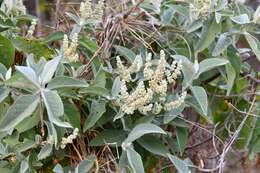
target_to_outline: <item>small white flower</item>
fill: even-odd
[[[84,24],[86,20],[90,20],[94,21],[99,22],[102,20],[104,5],[104,1],[102,0],[98,0],[100,1],[96,4],[95,9],[92,9],[92,7],[91,0],[86,0],[83,2],[81,2],[80,7],[80,23],[83,24]]]
[[[37,23],[37,19],[33,19],[31,23],[31,27],[30,25],[28,32],[27,33],[27,38],[32,38],[33,36],[33,32],[34,34]]]
[[[73,132],[73,136],[76,137],[78,135],[79,131],[78,127],[77,129],[76,127]]]
[[[78,60],[79,59],[79,55],[77,54],[78,38],[78,34],[75,33],[72,38],[71,43],[69,43],[69,40],[67,35],[65,33],[63,41],[62,50],[63,50],[65,59],[69,61],[70,62],[74,62]]]
[[[23,3],[23,0],[4,0],[1,5],[1,10],[7,15],[12,15],[16,16],[21,15],[25,15],[26,13],[26,8]]]
[[[158,82],[163,79],[166,65],[165,54],[163,50],[161,50],[160,53],[160,58],[158,62],[157,68],[155,72],[154,79]]]
[[[146,58],[146,61],[144,71],[144,76],[145,80],[149,80],[153,77],[153,73],[154,73],[152,69],[151,70],[152,65],[151,58],[152,58],[152,54],[150,53],[149,52]]]
[[[103,16],[104,4],[104,0],[99,0],[98,4],[97,4],[95,9],[94,12],[94,16],[97,21],[101,21]]]
[[[49,136],[48,137],[46,143],[49,144],[54,144],[54,137],[55,136],[51,135]]]
[[[120,76],[123,80],[127,82],[131,80],[131,75],[129,71],[123,64],[119,56],[116,57],[117,63],[117,69]]]
[[[168,83],[174,83],[177,79],[180,74],[181,76],[182,65],[182,61],[180,60],[178,61],[173,61],[170,67],[170,69],[165,71],[165,73]]]
[[[177,108],[183,104],[187,94],[185,90],[178,99],[174,101],[169,102],[164,105],[164,110],[167,111],[171,111],[173,109]]]
[[[143,113],[143,114],[147,114],[148,112],[152,110],[153,104],[148,104],[150,105],[143,106],[139,108],[139,111]]]
[[[80,13],[80,16],[82,20],[85,20],[89,18],[92,18],[92,13],[91,2],[90,0],[86,0],[83,2],[81,2],[80,7],[80,11],[79,9]]]
[[[80,129],[76,128],[73,130],[73,133],[67,137],[62,137],[61,146],[60,144],[61,149],[64,149],[65,148],[67,144],[69,144],[73,143],[73,140],[77,138],[79,130]]]
[[[154,104],[154,106],[152,110],[153,114],[159,114],[160,113],[162,109],[162,105],[157,102]]]

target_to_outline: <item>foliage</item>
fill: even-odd
[[[158,1],[142,0],[136,4],[122,5],[122,11],[116,8],[111,11],[109,2],[100,1],[93,7],[90,1],[83,1],[78,14],[66,12],[67,20],[74,24],[70,31],[60,31],[52,33],[45,37],[33,37],[36,18],[26,14],[21,0],[3,1],[0,14],[0,172],[54,172],[58,173],[73,172],[77,173],[90,172],[134,172],[138,173],[158,171],[186,173],[194,169],[209,170],[189,156],[189,148],[194,144],[191,139],[194,128],[200,128],[209,134],[219,152],[216,169],[222,170],[224,161],[231,146],[236,150],[247,149],[249,160],[259,153],[260,142],[258,126],[259,104],[259,68],[255,68],[255,64],[260,64],[259,20],[260,6],[255,10],[236,1],[219,0],[215,1],[205,0]],[[209,125],[214,128],[208,129],[202,127]],[[159,170],[168,163],[172,165]],[[23,30],[27,27],[28,31]]]

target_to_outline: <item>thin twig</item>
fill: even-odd
[[[41,100],[40,105],[40,109],[39,107],[40,111],[40,120],[41,132],[42,142],[45,135],[44,122],[44,109],[43,111],[44,108]]]
[[[95,162],[96,168],[95,173],[98,173],[99,172],[99,168],[98,159],[96,159]]]
[[[74,144],[72,143],[73,148],[77,154],[80,160],[82,161],[83,159],[80,153]]]
[[[218,139],[223,145],[225,143],[221,140],[223,139],[221,139],[217,136],[214,134],[209,130],[194,122],[186,119],[180,116],[177,117],[187,122],[188,123],[189,123],[205,131],[210,134],[215,136],[217,140]]]
[[[59,27],[59,16],[60,4],[60,0],[56,0],[55,17],[54,15],[54,27],[56,31]]]
[[[246,115],[243,120],[240,124],[235,132],[231,138],[227,143],[224,148],[219,161],[219,173],[222,173],[223,171],[224,164],[224,160],[226,155],[230,149],[232,145],[239,135],[240,132],[246,122],[247,118],[251,115],[251,112],[253,109],[256,98],[256,95],[253,99],[252,103],[247,113],[245,112],[240,111],[240,113],[245,114],[246,114]]]

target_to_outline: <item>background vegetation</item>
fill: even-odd
[[[0,16],[0,173],[51,172],[59,173],[112,172],[161,173],[176,172],[184,173],[193,172],[259,172],[260,135],[260,106],[259,97],[260,45],[259,38],[260,7],[257,1],[244,2],[235,0],[136,0],[126,1],[118,0],[96,1],[81,1],[21,0],[0,0],[1,7]]]

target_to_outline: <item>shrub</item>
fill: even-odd
[[[259,76],[260,44],[258,40],[259,30],[260,6],[256,10],[236,1],[218,0],[214,1],[208,0],[153,1],[143,0],[115,6],[111,3],[100,0],[95,5],[89,0],[83,1],[80,5],[78,14],[66,12],[67,19],[73,25],[70,31],[58,31],[43,37],[35,37],[35,32],[38,20],[36,17],[26,14],[26,9],[21,0],[8,1],[4,0],[1,5],[0,18],[0,133],[0,172],[54,172],[58,173],[69,172],[81,173],[86,172],[174,172],[174,170],[185,173],[195,170],[208,172],[216,170],[222,172],[231,148],[237,151],[246,150],[247,159],[253,160],[259,151],[258,119],[259,109]],[[209,164],[207,159],[201,154],[204,150],[209,157],[214,157],[215,164]],[[197,146],[203,146],[198,151]]]

